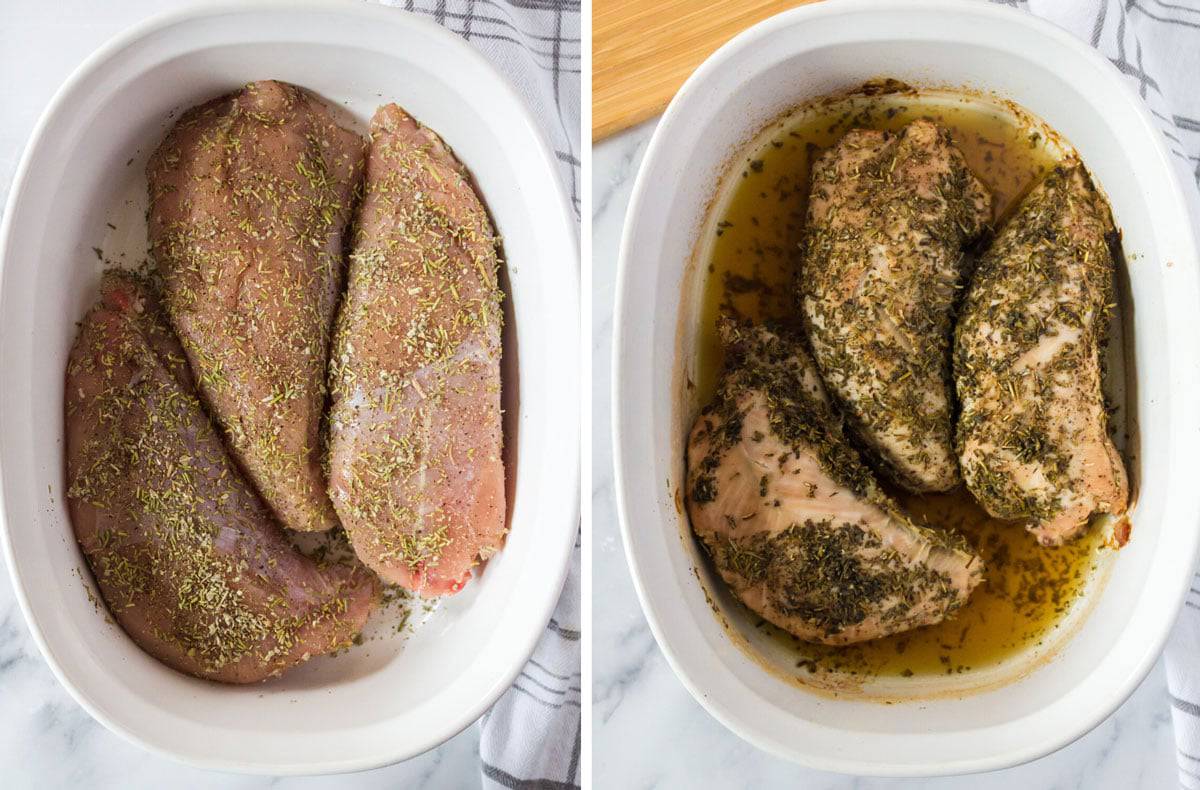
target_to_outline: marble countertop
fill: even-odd
[[[660,654],[642,617],[624,560],[613,501],[609,426],[611,313],[620,230],[634,175],[654,125],[649,123],[603,143],[594,152],[593,203],[593,353],[594,357],[593,484],[594,588],[599,605],[593,615],[594,672],[593,739],[596,788],[786,786],[825,790],[962,787],[963,780],[864,780],[804,770],[764,754],[737,738],[708,716],[679,683]],[[91,720],[56,681],[31,640],[5,571],[0,570],[0,761],[5,787],[111,786],[200,787],[477,787],[478,734],[474,726],[433,752],[405,763],[349,777],[303,778],[284,780],[217,774],[185,767],[135,748]],[[128,0],[118,5],[82,0],[2,0],[0,22],[0,204],[4,199],[29,132],[55,89],[87,54],[112,34],[169,5],[161,0]],[[1128,702],[1097,729],[1069,747],[1027,766],[971,778],[972,788],[1158,789],[1177,786],[1165,679],[1160,663]]]
[[[612,472],[610,384],[612,313],[621,227],[636,173],[654,127],[653,120],[602,143],[593,150],[592,208],[593,304],[593,591],[598,604],[593,613],[593,771],[596,788],[801,787],[810,790],[876,790],[906,788],[987,788],[1159,790],[1177,786],[1173,736],[1162,660],[1136,692],[1113,716],[1077,742],[1045,758],[1017,768],[971,777],[950,777],[934,780],[881,780],[854,778],[807,770],[771,756],[741,740],[708,715],[679,682],[658,649],[641,612],[625,561],[615,510]]]
[[[140,749],[106,730],[77,705],[52,674],[35,645],[14,596],[7,570],[0,564],[0,786],[7,788],[107,787],[204,788],[437,788],[479,788],[479,727],[472,726],[437,749],[412,760],[373,771],[346,776],[279,779],[220,774],[184,766]],[[32,128],[56,89],[81,61],[108,38],[133,24],[176,4],[167,0],[124,0],[117,4],[92,0],[0,0],[0,177],[0,205],[4,204],[20,157]]]

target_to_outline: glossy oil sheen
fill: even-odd
[[[929,118],[948,129],[971,169],[994,195],[994,219],[998,225],[1062,153],[1059,142],[1012,105],[972,95],[929,91],[842,96],[799,107],[764,130],[731,165],[724,189],[715,203],[700,256],[708,276],[703,289],[696,386],[699,403],[708,402],[720,372],[721,356],[715,326],[719,315],[732,312],[754,320],[771,319],[794,323],[798,316],[794,306],[797,251],[804,225],[810,163],[854,127],[898,131],[917,118]],[[1083,598],[1111,550],[1104,547],[1106,530],[1095,528],[1078,541],[1058,549],[1044,549],[1019,525],[990,518],[962,488],[948,494],[902,497],[910,511],[932,525],[959,529],[984,557],[987,578],[956,617],[934,626],[840,649],[807,644],[745,612],[765,638],[795,655],[796,679],[826,685],[822,676],[929,676],[969,673],[997,666],[1017,653],[1055,641],[1056,632]]]

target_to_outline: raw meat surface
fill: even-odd
[[[440,139],[395,105],[382,106],[373,120],[365,190],[354,235],[347,293],[338,316],[331,362],[330,496],[360,558],[384,578],[428,597],[459,591],[477,565],[501,548],[506,533],[500,374],[502,316],[496,240],[487,214],[462,166]]]
[[[112,273],[104,279],[102,300],[86,315],[69,359],[66,380],[67,475],[69,506],[74,531],[112,616],[143,650],[175,669],[204,679],[246,684],[274,676],[310,658],[347,646],[361,628],[379,598],[376,581],[362,566],[319,565],[297,551],[231,459],[200,403],[182,351],[152,293],[138,279]]]
[[[298,87],[264,80],[185,112],[150,159],[147,172],[150,186],[149,237],[162,279],[167,311],[186,351],[203,396],[239,463],[280,520],[289,528],[308,531],[327,530],[338,522],[326,492],[321,423],[327,399],[326,371],[331,329],[344,277],[343,243],[363,168],[364,142],[358,135],[340,127],[324,105]]]

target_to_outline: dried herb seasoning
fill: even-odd
[[[741,159],[714,207],[713,221],[728,223],[719,238],[714,233],[698,253],[701,271],[708,271],[702,301],[698,366],[689,376],[689,395],[706,404],[712,399],[725,357],[715,329],[722,313],[757,321],[770,319],[794,326],[798,312],[793,289],[804,227],[809,169],[815,158],[854,126],[897,132],[917,118],[928,117],[949,129],[969,166],[995,196],[993,221],[999,225],[1023,195],[1056,164],[1046,136],[1035,149],[1028,146],[1029,127],[1016,110],[956,94],[896,94],[884,92],[872,97],[835,97],[817,106],[803,107],[766,131],[747,157],[763,160],[763,173],[745,181],[737,177],[747,160]],[[1050,552],[1041,548],[1016,525],[989,517],[962,488],[946,494],[900,497],[902,506],[919,521],[943,525],[964,534],[983,556],[988,576],[951,620],[911,632],[853,646],[829,647],[802,642],[767,622],[757,631],[795,655],[805,682],[821,683],[821,676],[857,677],[945,674],[944,655],[965,672],[985,669],[1035,644],[1054,645],[1059,626],[1089,589],[1097,571],[1112,559],[1102,530],[1093,528],[1076,541]],[[1036,437],[1020,439],[1028,448]]]
[[[146,651],[181,671],[232,683],[270,677],[307,658],[348,644],[373,606],[376,585],[360,566],[310,560],[299,554],[229,457],[198,397],[180,345],[167,326],[152,285],[127,274],[105,275],[103,300],[84,320],[67,369],[68,495],[75,531],[110,612]]]
[[[721,576],[762,617],[812,641],[832,644],[880,636],[941,619],[958,609],[982,576],[982,564],[959,536],[917,524],[882,490],[845,437],[800,338],[785,330],[750,327],[728,320],[720,327],[727,345],[727,369],[713,402],[699,417],[689,445],[689,515]],[[778,472],[747,473],[777,465]]]
[[[1048,174],[1026,197],[982,257],[966,297],[956,333],[954,369],[962,409],[956,437],[967,485],[987,511],[998,518],[1027,519],[1042,543],[1057,545],[1083,532],[1094,513],[1123,513],[1129,491],[1123,463],[1110,439],[1103,387],[1103,355],[1114,297],[1113,227],[1108,207],[1080,163],[1068,161]]]

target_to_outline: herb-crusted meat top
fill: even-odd
[[[722,577],[744,604],[770,622],[810,642],[846,644],[880,637],[943,620],[961,607],[982,577],[983,563],[959,535],[915,524],[882,489],[844,436],[824,392],[815,365],[796,338],[759,327],[753,328],[725,322],[720,329],[727,347],[727,366],[715,399],[698,417],[688,443],[687,507],[693,530],[703,543]]]
[[[181,347],[168,326],[153,291],[136,278],[115,273],[105,276],[102,300],[85,316],[66,371],[67,484],[72,526],[111,614],[141,648],[175,669],[201,678],[238,683],[263,680],[317,655],[347,646],[374,607],[379,593],[371,574],[359,565],[319,565],[298,552],[231,459],[199,401]]]
[[[362,174],[364,145],[360,136],[339,126],[324,104],[298,87],[265,80],[190,110],[175,125],[148,163],[150,197],[149,234],[154,258],[164,283],[166,308],[195,372],[202,394],[239,462],[278,517],[293,530],[325,530],[337,524],[322,467],[321,419],[327,396],[325,370],[334,313],[344,277],[343,242]]]
[[[506,532],[500,377],[502,313],[497,244],[487,212],[475,192],[465,168],[438,136],[395,105],[386,105],[373,118],[365,190],[354,234],[347,293],[337,319],[330,373],[330,495],[359,557],[383,577],[427,596],[457,592],[470,577],[473,568],[500,549]]]
[[[1044,544],[1055,545],[1081,534],[1093,513],[1124,513],[1129,496],[1124,464],[1110,438],[1102,388],[1102,356],[1114,295],[1114,263],[1109,245],[1114,233],[1109,208],[1080,163],[1071,161],[1052,171],[1023,201],[982,258],[966,296],[955,337],[954,374],[962,409],[956,431],[964,479],[975,498],[995,517],[1028,520],[1030,528]]]
[[[943,128],[919,119],[897,134],[868,130],[852,130],[814,163],[799,282],[802,309],[813,353],[829,391],[845,413],[850,426],[892,479],[913,491],[941,491],[951,489],[960,479],[952,443],[951,323],[956,300],[965,279],[964,245],[983,230],[991,216],[991,199]]]

